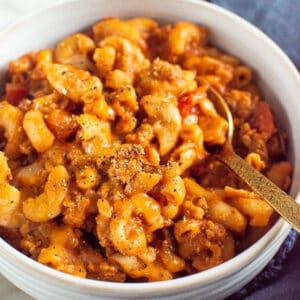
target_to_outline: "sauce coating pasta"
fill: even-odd
[[[85,278],[120,282],[168,280],[202,271],[220,264],[231,258],[244,248],[248,237],[271,226],[275,215],[272,208],[257,195],[249,190],[237,177],[214,158],[212,149],[225,143],[228,126],[227,121],[220,116],[209,97],[206,81],[222,94],[233,114],[235,127],[234,148],[248,163],[287,191],[290,185],[292,169],[290,163],[286,160],[281,137],[274,123],[272,112],[253,81],[252,71],[239,60],[208,44],[208,33],[205,27],[187,22],[160,25],[154,20],[145,17],[126,20],[107,18],[94,25],[90,31],[73,34],[61,41],[52,49],[45,49],[27,54],[9,63],[7,80],[0,104],[0,236],[31,258],[60,271]]]

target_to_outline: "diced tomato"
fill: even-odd
[[[206,93],[207,87],[204,85],[191,92],[188,92],[184,94],[179,98],[178,105],[179,110],[182,117],[185,118],[191,114],[195,114],[195,115],[199,114],[199,101],[205,97],[206,97]]]
[[[180,113],[182,117],[182,118],[186,118],[188,116],[192,114],[196,114],[199,108],[197,104],[195,105],[188,95],[184,95],[186,96],[182,96],[179,100],[178,106]]]
[[[7,83],[5,88],[6,90],[6,99],[13,105],[18,105],[21,99],[25,98],[28,95],[29,91],[28,85],[25,83]]]
[[[262,135],[265,140],[269,140],[276,131],[276,128],[274,122],[272,113],[269,106],[267,102],[261,101],[259,101],[256,106],[250,119],[249,122],[252,128],[255,128],[258,132],[262,134]]]

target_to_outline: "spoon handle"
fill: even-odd
[[[279,214],[300,234],[300,206],[297,202],[278,187],[272,182],[259,172],[253,168],[245,161],[242,158],[232,151],[217,156],[217,158],[233,171],[240,178],[256,193],[259,195],[273,207],[275,211]]]

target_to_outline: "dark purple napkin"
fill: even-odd
[[[252,300],[270,300],[268,299],[277,300],[300,300],[300,281],[299,283],[300,275],[300,240],[295,233],[296,241],[294,244],[293,242],[293,238],[289,237],[287,240],[294,246],[291,252],[285,251],[292,245],[288,246],[285,242],[282,247],[278,253],[271,262],[275,263],[271,268],[277,268],[277,274],[270,280],[262,281],[263,287],[259,289],[257,289],[253,292],[248,294],[248,296],[243,299]],[[284,253],[286,252],[287,257],[278,264],[276,264],[276,258]]]
[[[288,55],[298,68],[300,68],[300,0],[211,0],[211,2],[230,10],[244,18],[258,27],[276,42]],[[296,232],[293,229],[277,254],[268,265],[257,277],[241,290],[228,299],[268,300],[270,299],[274,300],[278,299],[283,300],[300,300],[300,240]]]
[[[278,252],[270,262],[259,275],[252,280],[252,281],[239,291],[226,300],[237,300],[241,299],[254,300],[261,300],[276,299],[285,300],[300,299],[300,285],[298,281],[300,277],[300,240],[298,239],[298,235],[295,230],[291,230],[287,238],[280,248]]]

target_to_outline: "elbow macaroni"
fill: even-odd
[[[89,32],[73,34],[58,43],[56,47],[25,55],[9,64],[7,82],[0,106],[0,232],[12,244],[32,258],[55,269],[77,276],[110,281],[150,281],[167,280],[211,268],[233,257],[239,249],[235,249],[236,241],[247,238],[247,227],[269,227],[273,209],[255,194],[244,189],[236,176],[215,160],[211,148],[224,145],[228,128],[227,121],[218,114],[207,90],[207,81],[224,96],[233,114],[235,127],[235,149],[251,166],[264,173],[285,191],[290,185],[292,168],[288,161],[282,161],[283,151],[269,106],[263,101],[252,79],[252,71],[235,58],[207,45],[207,28],[186,22],[162,26],[150,18],[136,18],[124,21],[116,18],[107,18],[95,24]]]

